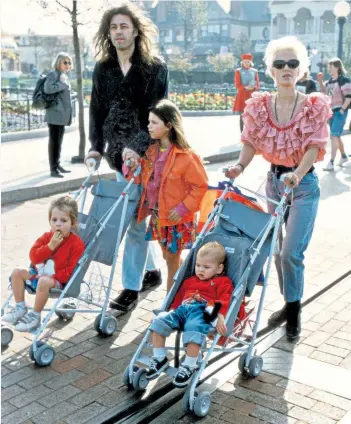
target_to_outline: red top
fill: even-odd
[[[30,259],[33,265],[45,262],[49,259],[53,260],[55,265],[55,273],[52,277],[63,284],[68,282],[73,272],[73,271],[84,251],[84,243],[76,234],[70,233],[68,237],[64,238],[60,245],[53,251],[48,246],[49,243],[54,233],[52,232],[46,232],[41,237],[36,240],[29,253]]]
[[[225,315],[228,310],[234,288],[233,284],[230,278],[226,276],[217,276],[209,280],[201,280],[195,275],[184,281],[173,302],[170,309],[176,309],[188,298],[193,296],[195,291],[196,292],[207,301],[220,302],[221,306],[219,313]]]

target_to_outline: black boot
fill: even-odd
[[[272,327],[278,326],[279,325],[286,321],[287,317],[287,305],[286,303],[282,309],[278,311],[273,313],[268,320],[268,325]]]
[[[137,305],[138,297],[138,292],[133,290],[125,289],[123,289],[117,298],[116,298],[110,302],[109,306],[113,309],[119,310],[123,312],[127,312]]]
[[[69,173],[72,171],[64,169],[63,167],[59,165],[57,168],[57,170],[61,173]]]
[[[288,339],[294,339],[298,337],[301,331],[301,305],[300,301],[296,301],[294,302],[288,302],[287,305],[287,323],[286,332]]]
[[[142,284],[142,288],[141,290],[142,292],[152,288],[154,288],[162,284],[162,279],[161,270],[155,270],[151,271],[146,271],[143,280]]]
[[[51,173],[51,177],[58,178],[63,178],[65,177],[56,170],[52,170]]]

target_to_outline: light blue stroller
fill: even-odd
[[[56,355],[53,347],[39,339],[54,313],[61,319],[70,320],[74,318],[75,313],[92,313],[97,314],[94,324],[95,331],[104,336],[110,336],[117,330],[117,319],[113,316],[106,313],[107,309],[120,245],[125,232],[134,214],[141,196],[141,186],[134,183],[134,178],[139,174],[140,168],[135,172],[134,177],[128,184],[109,180],[99,180],[95,185],[91,183],[92,176],[96,168],[96,162],[91,164],[89,175],[83,183],[78,191],[72,194],[80,204],[79,223],[79,234],[85,244],[85,250],[76,267],[70,279],[62,290],[54,289],[50,290],[50,297],[56,299],[51,309],[43,309],[48,312],[43,320],[39,329],[33,332],[33,341],[29,351],[30,358],[40,366],[50,365]],[[12,326],[1,325],[1,347],[7,347],[12,341],[14,334]],[[87,215],[83,213],[87,195],[90,187],[94,198]],[[1,309],[1,316],[9,308],[13,293],[11,292]],[[106,267],[111,267],[108,278],[103,275]],[[81,303],[86,305],[84,309],[80,307]]]
[[[205,391],[199,392],[196,388],[200,381],[202,374],[214,351],[227,352],[242,352],[239,362],[239,368],[241,372],[254,377],[258,376],[263,366],[263,358],[255,354],[255,343],[270,271],[272,260],[275,250],[280,227],[287,207],[286,200],[291,190],[287,188],[280,202],[274,202],[277,206],[273,215],[253,209],[235,201],[226,198],[227,193],[234,188],[233,184],[225,181],[226,188],[217,202],[195,243],[175,277],[173,286],[164,301],[161,311],[167,311],[174,299],[184,280],[194,274],[196,253],[203,244],[212,241],[216,241],[225,247],[227,254],[227,274],[232,280],[235,286],[230,306],[225,320],[227,328],[227,342],[222,346],[218,346],[220,335],[213,329],[213,341],[209,340],[211,347],[202,349],[204,356],[200,355],[198,361],[198,367],[189,384],[182,401],[184,411],[191,412],[200,417],[206,416],[210,410],[211,402],[211,394]],[[150,341],[151,333],[150,328],[146,333],[124,374],[124,384],[129,388],[139,391],[145,389],[149,382],[146,375],[151,362],[151,358],[148,353],[152,345]],[[256,320],[253,326],[251,340],[244,338],[242,330],[242,323],[238,322],[238,313],[245,295],[250,297],[268,258],[267,267],[257,311]],[[169,376],[174,377],[178,371],[179,363],[179,352],[183,350],[180,346],[178,333],[176,339],[175,346],[167,346],[168,350],[174,351],[174,366],[169,366],[164,372]]]

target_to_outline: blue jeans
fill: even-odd
[[[340,113],[340,109],[336,109],[338,110],[333,110],[333,114],[329,121],[331,136],[334,136],[339,137],[342,135],[344,127],[346,123],[348,113],[348,109],[342,114]]]
[[[141,290],[145,269],[149,271],[158,269],[155,248],[153,244],[145,240],[146,224],[146,219],[139,223],[137,223],[137,216],[133,216],[126,233],[123,259],[122,264],[122,283],[124,288],[130,290],[139,291]],[[121,182],[126,181],[122,174],[117,172],[116,175],[117,181]]]
[[[164,337],[168,337],[174,330],[180,330],[184,331],[183,338],[184,347],[189,343],[194,343],[202,346],[210,329],[212,328],[211,324],[206,323],[204,319],[204,310],[207,304],[205,303],[194,302],[196,303],[188,303],[180,306],[175,310],[160,313],[151,323],[150,330],[154,331]]]
[[[283,240],[281,233],[280,235],[280,244],[281,248],[280,253],[275,256],[275,260],[281,293],[283,294],[286,302],[300,301],[303,295],[304,281],[304,253],[307,248],[311,238],[317,213],[320,194],[318,178],[314,171],[305,175],[298,186],[293,192],[293,197],[289,196],[288,201],[290,205],[285,221],[286,225],[286,234]],[[274,200],[280,200],[284,192],[285,186],[283,182],[279,181],[274,173],[269,172],[266,187],[266,195]],[[268,212],[273,213],[276,206],[268,201]]]

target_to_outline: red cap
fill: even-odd
[[[253,58],[253,55],[249,53],[245,53],[247,54],[242,54],[241,57],[242,60],[251,60],[252,62]]]

